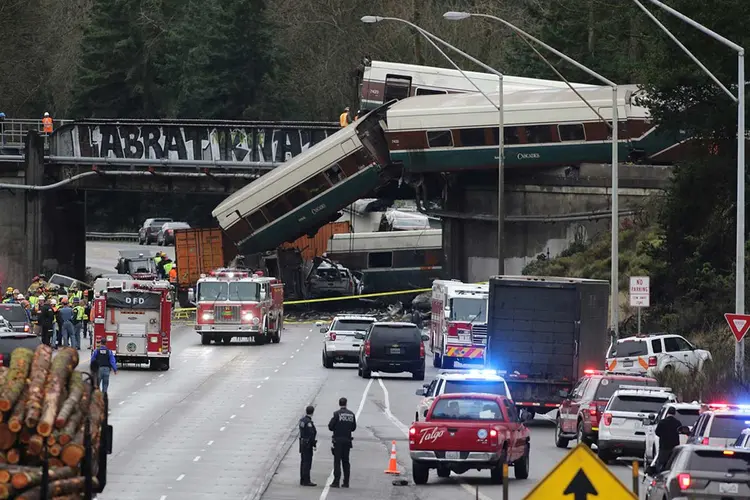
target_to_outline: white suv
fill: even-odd
[[[692,430],[692,428],[700,416],[701,404],[696,401],[691,403],[666,403],[656,415],[649,415],[650,424],[646,427],[646,435],[644,461],[647,464],[657,458],[659,446],[659,437],[654,433],[657,426],[666,416],[667,408],[674,407],[676,412],[675,417],[679,420],[682,425],[687,427]],[[680,444],[686,444],[688,436],[680,433]]]
[[[695,424],[688,438],[688,444],[705,445],[723,447],[733,446],[743,430],[750,425],[750,407],[743,405],[711,404],[709,410],[703,413]]]
[[[342,363],[358,363],[360,347],[364,341],[356,338],[356,334],[366,332],[372,324],[376,322],[376,318],[371,316],[340,315],[335,317],[331,323],[330,327],[321,326],[320,332],[325,334],[322,352],[322,363],[325,368],[332,368],[335,362]]]
[[[657,387],[621,385],[619,389],[612,395],[605,408],[599,424],[598,439],[598,455],[604,462],[623,456],[640,458],[644,456],[646,436],[646,427],[649,423],[648,416],[657,413],[665,403],[676,402],[676,397],[668,387]]]
[[[416,390],[416,395],[423,396],[416,408],[420,418],[424,416],[436,397],[443,394],[464,393],[486,393],[502,395],[512,401],[509,388],[504,378],[497,372],[493,370],[484,370],[449,369],[440,371],[435,379],[430,384],[424,384],[422,388]]]
[[[711,359],[711,353],[706,350],[698,349],[681,336],[669,334],[652,334],[628,337],[620,339],[609,348],[605,365],[607,371],[644,374],[652,377],[656,371],[673,370],[683,373],[689,373],[691,368],[701,370],[705,361]]]

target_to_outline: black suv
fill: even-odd
[[[415,380],[424,380],[425,372],[425,348],[423,342],[429,340],[428,335],[423,335],[415,324],[402,322],[374,322],[366,333],[357,333],[354,337],[365,341],[360,349],[358,373],[362,378],[370,378],[372,371],[391,373],[411,372]]]

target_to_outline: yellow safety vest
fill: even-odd
[[[174,265],[174,263],[172,262],[168,262],[163,266],[165,274],[167,274],[168,275]]]
[[[154,261],[157,267],[161,260],[161,257],[154,257]]]
[[[36,305],[38,298],[38,296],[33,295],[28,298],[29,303],[33,306],[34,305]]]
[[[342,127],[346,127],[349,123],[348,112],[344,111],[340,116],[340,126]]]

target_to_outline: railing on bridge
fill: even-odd
[[[48,135],[43,130],[42,119],[7,119],[0,121],[0,145],[7,147],[11,147],[22,148],[24,144],[25,138],[28,132],[33,130],[43,135]],[[72,122],[72,120],[53,120],[53,130],[59,127]]]

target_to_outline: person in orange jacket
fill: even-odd
[[[53,120],[49,113],[45,112],[42,120],[43,128],[43,132],[46,134],[51,134],[53,131]]]

